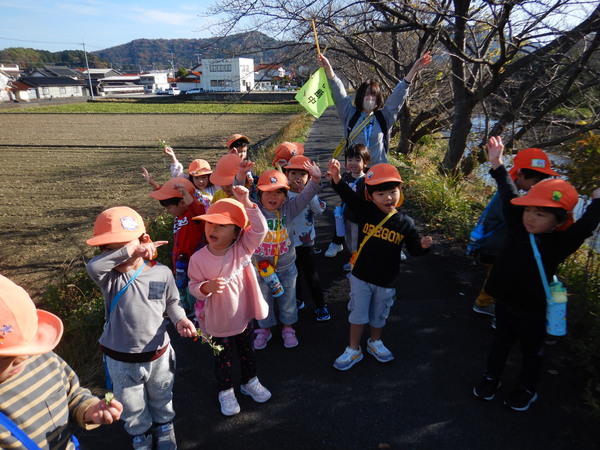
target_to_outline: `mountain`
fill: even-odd
[[[29,48],[15,47],[0,50],[0,62],[7,63],[18,64],[20,68],[24,69],[34,67],[40,67],[46,65],[65,65],[69,67],[76,68],[85,67],[85,53],[81,50],[67,50],[56,52],[52,52],[44,50],[37,50]],[[96,55],[88,53],[89,66],[95,68],[103,68],[110,67],[110,63],[100,58]]]
[[[255,64],[279,62],[290,64],[290,48],[285,46],[295,45],[291,42],[279,41],[259,32],[249,32],[228,36],[203,39],[138,39],[125,44],[92,52],[101,59],[109,61],[115,69],[126,70],[153,70],[184,67],[190,68],[196,66],[202,58],[254,57]]]

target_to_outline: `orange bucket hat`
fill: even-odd
[[[218,161],[215,170],[210,177],[210,182],[219,186],[224,186],[233,184],[234,177],[238,173],[242,159],[236,153],[232,153],[222,156]]]
[[[369,169],[366,175],[365,183],[369,185],[375,185],[384,183],[389,182],[403,182],[397,169],[392,165],[388,163],[381,163],[373,166]]]
[[[210,165],[207,160],[201,159],[196,159],[192,161],[188,169],[189,175],[194,176],[210,175],[213,172]]]
[[[284,168],[284,170],[296,169],[297,170],[306,170],[304,166],[306,162],[310,163],[311,161],[309,158],[303,155],[298,155],[291,157],[288,163]]]
[[[175,187],[176,184],[182,184],[189,193],[193,195],[195,191],[195,186],[187,179],[182,177],[170,178],[160,189],[159,189],[150,193],[149,195],[154,198],[158,200],[162,200],[171,198],[178,197],[182,198],[182,194]]]
[[[227,145],[228,149],[230,149],[232,144],[238,140],[245,140],[248,144],[250,141],[246,136],[239,134],[233,134],[228,138]]]
[[[280,189],[284,189],[289,190],[289,183],[285,175],[281,172],[275,169],[270,169],[265,171],[264,171],[258,179],[257,188],[262,191],[272,191]]]
[[[237,200],[229,198],[219,200],[210,206],[206,214],[198,216],[192,218],[195,220],[204,220],[212,223],[221,224],[233,224],[238,226],[241,228],[245,228],[248,222],[248,218],[244,206]]]
[[[300,143],[296,142],[283,142],[278,145],[275,151],[275,155],[273,161],[273,166],[276,166],[277,162],[281,160],[291,161],[290,160],[292,157],[302,155],[304,154],[304,145]]]
[[[61,339],[63,332],[63,325],[61,319],[52,313],[42,310],[37,310],[32,300],[25,290],[4,276],[0,275],[0,356],[16,356],[37,355],[45,353],[54,349]]]
[[[94,224],[94,236],[86,241],[87,245],[98,246],[113,243],[129,242],[143,235],[146,231],[142,217],[134,210],[128,207],[122,206],[108,209],[99,214]]]
[[[551,163],[547,154],[539,148],[528,148],[520,151],[515,155],[513,162],[513,166],[508,172],[512,179],[515,180],[520,169],[529,169],[549,175],[554,176],[558,176],[560,175],[551,169]]]
[[[574,209],[579,199],[578,193],[574,187],[566,181],[559,179],[547,179],[541,181],[533,186],[524,196],[512,199],[511,203],[517,205],[525,206],[548,207],[561,208],[569,212]]]

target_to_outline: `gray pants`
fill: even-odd
[[[115,398],[121,402],[124,408],[121,417],[125,423],[124,428],[130,435],[135,436],[145,433],[155,424],[162,424],[172,421],[175,415],[172,403],[175,368],[175,352],[170,345],[162,356],[152,362],[138,363],[132,363],[117,361],[107,356],[106,361],[109,373],[113,383],[113,391]]]

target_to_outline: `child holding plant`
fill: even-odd
[[[188,272],[190,279],[189,290],[197,299],[197,313],[213,343],[223,348],[215,357],[214,369],[219,391],[218,397],[223,415],[230,416],[240,412],[240,407],[235,395],[232,377],[231,364],[234,344],[240,358],[241,370],[241,393],[252,397],[255,402],[263,403],[270,399],[271,393],[258,381],[255,352],[253,345],[253,319],[265,319],[268,313],[268,306],[261,293],[251,257],[263,240],[267,231],[266,221],[257,206],[250,201],[248,188],[234,185],[233,190],[236,199],[222,199],[210,206],[207,213],[193,218],[204,221],[207,245],[192,256]]]

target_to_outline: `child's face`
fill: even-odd
[[[164,207],[167,212],[172,215],[176,217],[178,217],[184,214],[187,210],[187,206],[183,200],[182,198],[177,205],[169,205]]]
[[[1,383],[18,374],[24,369],[27,363],[29,356],[5,356],[0,358],[0,383]]]
[[[400,200],[401,192],[399,187],[395,187],[395,188],[382,191],[376,191],[371,194],[374,203],[382,212],[389,213],[396,209],[396,206]]]
[[[143,258],[135,256],[128,259],[122,263],[115,267],[115,270],[124,273],[137,268],[143,262]],[[140,239],[134,239],[133,241],[127,242],[117,243],[113,243],[107,244],[102,246],[102,251],[105,252],[116,250],[126,246],[131,243],[135,245],[140,245]]]
[[[220,187],[227,196],[232,197],[233,195],[233,185],[231,184],[229,185],[224,185]]]
[[[234,224],[218,224],[206,221],[205,226],[205,235],[208,243],[216,250],[223,250],[231,246],[239,234]]]
[[[266,210],[270,212],[274,212],[278,210],[286,200],[287,198],[285,191],[281,189],[270,191],[263,191],[261,195],[261,203]]]
[[[245,160],[247,156],[248,144],[248,142],[241,140],[233,143],[229,149],[229,153],[233,153],[238,155],[242,160]]]
[[[363,160],[359,157],[350,157],[346,159],[346,167],[348,171],[355,175],[360,175],[363,173],[365,165]]]
[[[303,170],[292,169],[286,171],[286,175],[290,183],[290,190],[293,192],[298,193],[302,191],[304,187],[308,182],[309,178],[309,173]]]
[[[516,187],[521,190],[528,192],[539,180],[537,178],[533,177],[526,179],[524,175],[523,174],[519,172],[517,175],[515,182]]]
[[[198,176],[193,176],[192,179],[193,183],[197,189],[204,189],[208,186],[209,180],[209,175],[200,175]]]
[[[527,206],[524,208],[523,219],[523,225],[528,233],[536,234],[540,234],[552,232],[554,229],[562,224],[553,213],[544,210],[538,207],[531,206]]]

